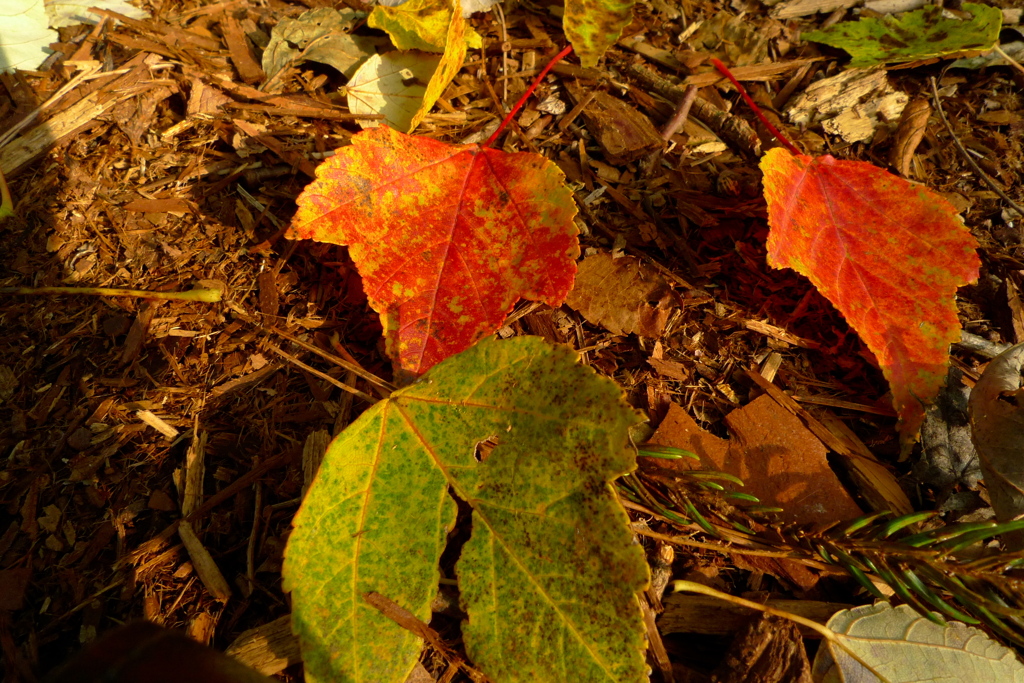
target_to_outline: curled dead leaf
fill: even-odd
[[[646,337],[660,337],[671,314],[678,304],[678,297],[665,280],[634,256],[624,256],[617,258],[607,252],[586,257],[580,264],[574,288],[570,292],[566,301],[568,305],[578,311],[589,321],[603,326],[616,335],[636,334]]]
[[[932,112],[931,104],[924,98],[917,98],[912,101],[904,108],[900,118],[893,147],[891,152],[890,163],[905,177],[910,176],[910,169],[914,154],[926,131],[928,120]]]
[[[1022,385],[1021,369],[1024,362],[1024,344],[1019,344],[1004,352],[991,362],[972,391],[968,406],[972,430],[972,438],[979,455],[983,475],[998,522],[1007,522],[1017,518],[1024,512],[1024,441],[1020,438],[1024,430],[1024,389]],[[1024,549],[1024,533],[1018,532],[1002,537],[1011,549]]]

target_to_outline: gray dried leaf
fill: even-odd
[[[263,54],[262,65],[268,78],[272,78],[282,69],[294,60],[303,61],[313,61],[334,67],[347,77],[351,77],[360,63],[375,52],[377,46],[385,41],[361,36],[351,36],[348,32],[365,13],[348,10],[340,11],[329,8],[320,8],[306,12],[295,19],[283,19],[272,31],[270,42]]]
[[[968,413],[968,404],[970,389],[963,384],[961,371],[956,368],[950,368],[946,385],[940,392],[932,406],[928,408],[921,432],[922,458],[913,466],[913,472],[918,481],[936,487],[946,494],[958,485],[974,490],[982,476],[976,450],[972,442]]]

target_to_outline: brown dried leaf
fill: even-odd
[[[749,571],[759,571],[787,581],[804,590],[810,590],[816,586],[819,578],[818,574],[799,562],[785,558],[759,556],[761,555],[745,555],[737,553],[732,556],[737,568]]]
[[[998,521],[1007,522],[1015,519],[1024,512],[1024,441],[1020,438],[1024,430],[1024,389],[1022,385],[1021,369],[1024,362],[1024,344],[1018,344],[1002,353],[990,363],[971,393],[968,405],[974,443],[978,452],[985,483]],[[1003,537],[1010,549],[1024,548],[1024,533],[1016,532]]]
[[[781,407],[770,396],[762,396],[724,418],[733,438],[722,439],[701,429],[685,410],[671,403],[668,414],[650,442],[691,451],[701,457],[700,465],[688,459],[664,461],[662,467],[683,469],[713,469],[733,474],[745,482],[744,492],[757,496],[763,504],[782,507],[781,519],[793,523],[831,522],[858,517],[863,514],[827,464],[825,447],[796,417]]]
[[[568,305],[579,312],[589,321],[603,326],[614,334],[623,335],[634,333],[646,337],[660,338],[670,314],[677,306],[678,298],[664,279],[632,255],[616,258],[605,252],[586,257],[580,264],[574,288],[565,299]]]
[[[665,143],[649,118],[630,105],[605,92],[596,92],[581,112],[588,129],[604,153],[606,162],[613,164],[624,164],[638,159],[653,151],[663,148]],[[573,100],[578,103],[585,102],[588,98],[584,88],[569,83],[566,87]]]
[[[909,177],[914,154],[925,134],[929,117],[933,111],[928,100],[924,98],[916,98],[905,107],[901,115],[890,157],[890,163],[905,177]]]

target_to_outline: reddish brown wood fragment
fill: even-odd
[[[183,199],[177,198],[151,199],[140,198],[132,201],[122,207],[127,211],[146,213],[185,212],[189,212],[192,210],[188,202]]]
[[[237,18],[231,12],[225,12],[221,27],[224,33],[224,38],[230,52],[231,60],[243,81],[249,84],[261,83],[266,77],[261,67],[253,58],[248,39]]]

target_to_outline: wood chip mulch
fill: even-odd
[[[341,76],[325,66],[295,64],[266,92],[257,49],[278,21],[325,2],[155,2],[147,4],[153,18],[62,28],[59,55],[42,70],[0,75],[0,162],[16,200],[18,217],[0,224],[0,287],[70,285],[181,291],[200,286],[222,289],[222,304],[79,296],[0,296],[0,644],[8,681],[34,681],[102,632],[137,616],[179,629],[222,649],[247,630],[288,616],[279,570],[287,533],[318,452],[378,394],[374,384],[328,359],[333,355],[390,380],[378,323],[344,248],[282,239],[297,197],[320,160],[359,131],[337,90]],[[616,380],[656,424],[676,401],[705,428],[723,435],[722,417],[761,392],[744,371],[770,366],[772,378],[814,414],[838,414],[872,451],[904,475],[886,384],[856,335],[803,277],[765,265],[766,217],[754,152],[768,140],[733,92],[701,73],[690,126],[673,135],[671,148],[652,161],[649,147],[618,149],[602,127],[608,116],[641,117],[662,128],[689,83],[671,45],[687,20],[638,3],[637,19],[600,69],[585,70],[567,61],[547,80],[506,139],[506,149],[536,150],[559,163],[577,195],[584,249],[621,250],[643,257],[673,285],[682,302],[660,341],[610,334],[571,311],[522,302],[500,334],[537,334],[583,351],[584,361]],[[980,283],[961,290],[965,328],[994,342],[1024,342],[1022,311],[1007,304],[1024,285],[1020,224],[965,164],[944,128],[928,127],[911,175],[958,201],[981,244],[985,269]],[[505,17],[478,13],[471,22],[485,38],[418,133],[458,142],[488,131],[562,42],[558,19],[528,3]],[[1021,178],[1021,75],[1008,69],[941,75],[939,65],[922,67],[946,89],[945,109],[957,135],[996,181],[1009,188]],[[770,104],[841,68],[806,45],[790,42],[786,69],[749,66],[755,99]],[[853,146],[789,128],[808,151],[887,164],[892,138]],[[798,25],[820,25],[814,17],[780,23],[754,2],[749,19],[784,44]],[[929,97],[926,77],[890,74],[910,96]],[[710,17],[721,7],[708,1],[687,3],[687,18]],[[1017,119],[978,120],[994,97]],[[960,352],[957,364],[973,378],[984,359]],[[926,486],[911,493],[920,508],[935,505]],[[283,663],[284,680],[301,680],[300,668]],[[537,109],[549,97],[564,105]]]

